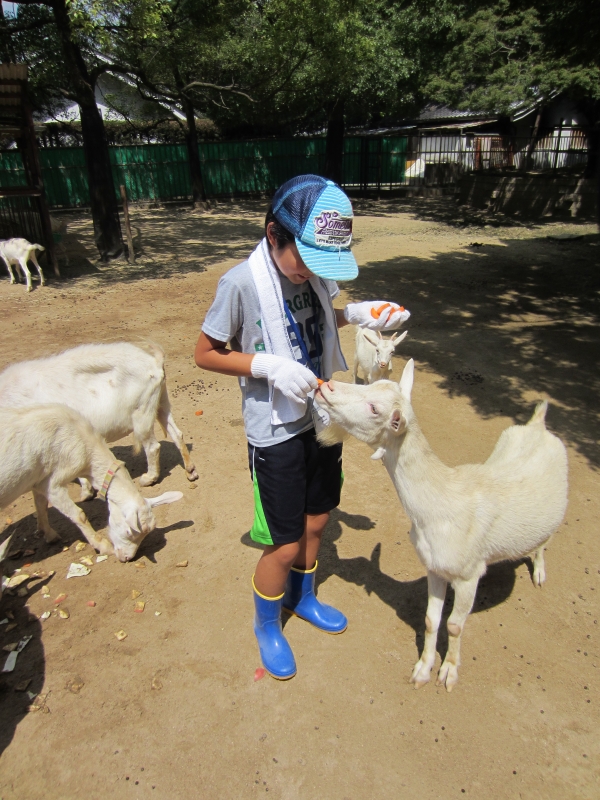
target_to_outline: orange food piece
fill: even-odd
[[[323,385],[325,382],[325,381],[319,378],[317,378],[317,382],[319,386]]]
[[[67,593],[62,593],[58,595],[54,601],[54,604],[58,605],[59,604],[63,602],[67,597]]]
[[[371,314],[375,319],[379,319],[381,315],[384,310],[391,306],[390,302],[382,305],[377,309],[371,309]]]
[[[94,607],[96,606],[96,602],[92,600],[88,601],[87,602],[87,606],[90,607]]]
[[[197,410],[195,413],[196,416],[200,416],[203,415],[203,410]]]
[[[255,682],[263,678],[266,673],[265,669],[261,667],[256,669],[254,675],[254,682]]]

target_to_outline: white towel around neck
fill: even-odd
[[[261,324],[266,352],[296,361],[294,351],[287,330],[288,324],[278,271],[271,257],[267,241],[264,237],[249,257],[249,264],[258,295],[261,312]],[[348,368],[341,349],[335,315],[330,294],[329,282],[314,275],[309,281],[322,306],[325,316],[323,339],[322,371],[324,379],[328,380],[334,372],[347,370]],[[307,400],[291,400],[271,387],[270,393],[271,425],[277,425],[291,423],[301,418],[306,412]]]

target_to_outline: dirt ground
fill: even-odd
[[[198,371],[191,353],[220,276],[248,253],[260,236],[264,203],[222,203],[205,215],[181,208],[132,210],[139,254],[137,265],[98,263],[87,215],[70,216],[62,265],[64,277],[28,294],[0,279],[0,367],[85,342],[150,338],[164,347],[173,412],[191,447],[201,480],[189,485],[173,443],[161,444],[161,484],[141,490],[148,497],[169,489],[185,492],[181,503],[156,508],[157,530],[146,539],[134,563],[95,562],[89,576],[66,581],[67,566],[92,550],[74,551],[80,532],[52,509],[50,522],[62,534],[64,548],[38,539],[30,495],[4,510],[8,532],[17,531],[12,550],[35,550],[5,563],[9,573],[29,562],[26,573],[55,570],[54,577],[28,581],[29,594],[2,597],[0,621],[12,612],[17,628],[0,627],[0,647],[32,635],[12,674],[0,675],[0,800],[252,798],[267,796],[284,800],[386,800],[390,798],[599,798],[600,615],[599,472],[599,238],[592,224],[553,223],[526,225],[464,214],[451,199],[357,202],[355,250],[362,272],[337,300],[390,298],[412,310],[408,335],[393,363],[396,380],[409,356],[417,361],[413,406],[434,451],[449,464],[485,460],[503,428],[528,418],[538,397],[550,399],[548,423],[569,448],[570,500],[566,518],[547,550],[547,584],[539,591],[531,584],[529,559],[495,566],[484,576],[464,635],[459,684],[451,694],[431,683],[418,692],[407,682],[423,642],[426,577],[408,539],[409,524],[387,475],[365,446],[352,440],[345,447],[343,500],[327,527],[318,574],[319,596],[346,612],[350,627],[341,637],[327,637],[294,617],[284,628],[298,662],[298,675],[289,682],[252,678],[260,663],[252,629],[251,577],[259,552],[249,538],[253,502],[236,380]],[[145,469],[129,438],[113,447],[136,479]],[[105,504],[96,499],[84,505],[95,528],[106,527]],[[63,591],[70,617],[39,620]],[[345,328],[341,339],[349,362],[353,355],[353,329]],[[133,589],[146,604],[143,614],[134,613]]]

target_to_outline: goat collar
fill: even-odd
[[[114,464],[109,467],[107,471],[103,481],[102,486],[98,492],[98,497],[102,500],[106,501],[107,497],[107,493],[111,483],[115,475],[118,470],[123,464],[119,462],[115,462]]]

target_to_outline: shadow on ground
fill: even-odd
[[[403,358],[415,357],[417,371],[428,368],[441,376],[441,387],[451,395],[465,394],[482,416],[508,415],[521,424],[531,416],[536,398],[550,396],[549,426],[581,452],[596,467],[600,466],[600,422],[596,404],[600,389],[600,236],[587,234],[576,240],[561,242],[541,236],[524,239],[503,239],[500,244],[484,244],[422,258],[401,256],[364,265],[356,281],[343,285],[355,301],[381,297],[399,301],[413,313],[407,325],[410,334],[396,352]]]

